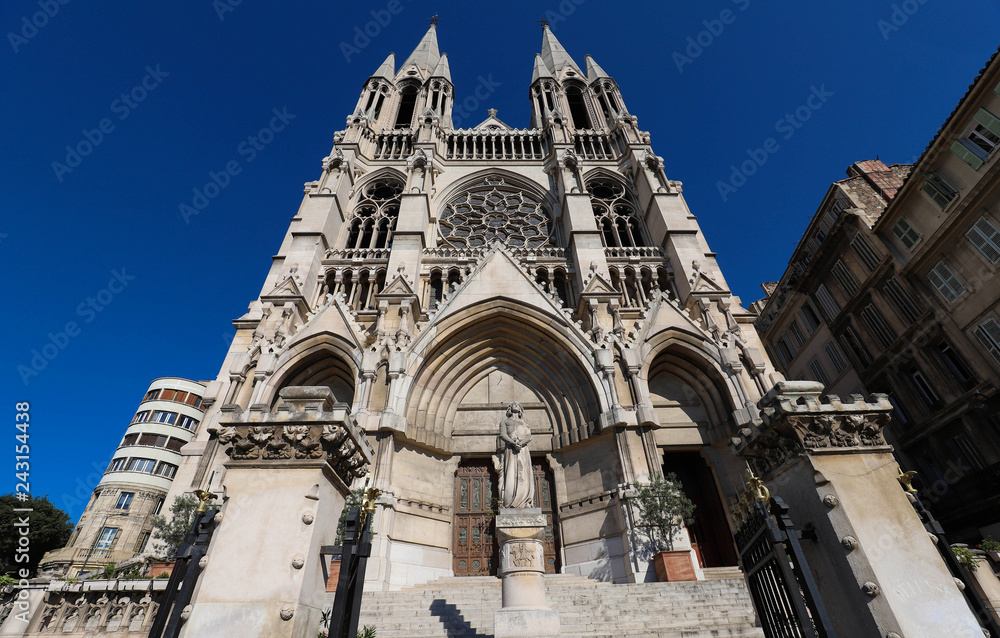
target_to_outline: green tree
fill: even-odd
[[[653,546],[658,550],[668,550],[673,548],[673,542],[684,526],[693,522],[692,516],[695,506],[683,492],[683,487],[674,473],[669,473],[664,478],[654,480],[648,485],[636,485],[636,499],[643,526],[650,528]]]
[[[159,557],[168,560],[175,558],[178,549],[193,524],[199,502],[195,497],[188,495],[181,495],[175,499],[170,509],[171,518],[169,522],[165,516],[160,515],[154,516],[151,520],[153,531],[152,539],[163,542],[163,546],[158,553]]]
[[[46,552],[64,547],[69,539],[73,529],[69,514],[57,508],[48,500],[47,496],[39,497],[30,496],[24,501],[19,500],[15,493],[0,496],[0,559],[0,574],[11,572],[19,574],[21,568],[27,568],[31,576],[35,575],[38,564]],[[20,524],[26,517],[28,521],[28,561],[15,562],[22,528]],[[31,512],[15,512],[14,509],[31,509]]]

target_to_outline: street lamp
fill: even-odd
[[[128,516],[128,511],[119,511],[106,514],[99,529],[98,534],[95,538],[90,547],[84,563],[79,572],[78,575],[83,575],[95,548],[100,539],[102,533],[109,518],[116,516]]]

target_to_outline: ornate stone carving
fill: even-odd
[[[822,501],[825,506],[831,509],[836,508],[839,504],[839,499],[835,495],[829,494],[823,497]]]
[[[841,540],[841,545],[850,552],[857,548],[858,542],[856,538],[850,535],[844,536]]]
[[[523,408],[519,402],[511,402],[508,407],[505,418],[500,421],[499,437],[504,444],[503,465],[501,484],[501,493],[503,508],[524,508],[533,507],[535,485],[529,448],[529,444],[532,438],[530,427],[523,419]]]
[[[737,453],[747,458],[757,473],[763,476],[793,457],[802,454],[815,454],[838,449],[842,450],[881,447],[889,449],[881,431],[890,420],[892,407],[886,395],[874,394],[867,400],[855,394],[844,400],[835,395],[821,396],[822,384],[800,381],[795,382],[781,381],[759,402],[760,416],[741,431],[732,441]]]
[[[879,585],[871,581],[866,581],[862,587],[862,591],[868,596],[873,598],[879,595],[880,591]]]

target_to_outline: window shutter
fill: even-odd
[[[893,226],[892,231],[899,241],[908,249],[912,249],[920,239],[920,235],[915,230],[905,219],[899,219]]]
[[[820,284],[815,292],[815,296],[822,310],[826,315],[828,321],[833,321],[840,312],[840,308],[834,300],[825,285]]]
[[[991,317],[977,327],[975,333],[977,337],[983,345],[998,362],[1000,362],[1000,322]]]
[[[927,275],[928,279],[947,302],[951,303],[966,292],[964,286],[945,263],[941,260]]]
[[[986,217],[981,217],[969,230],[966,235],[970,242],[992,263],[996,264],[1000,259],[1000,232]]]
[[[833,365],[835,370],[838,375],[845,370],[847,366],[839,352],[836,345],[833,341],[829,341],[824,348]]]
[[[979,157],[970,150],[959,140],[954,142],[949,149],[976,171],[982,166],[983,162]]]
[[[1000,120],[991,113],[985,109],[980,108],[973,118],[995,135],[1000,136]]]

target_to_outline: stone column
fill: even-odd
[[[338,519],[351,483],[365,474],[375,453],[347,410],[335,408],[333,394],[327,387],[289,387],[279,393],[284,402],[277,412],[254,410],[224,415],[214,433],[230,457],[224,478],[225,500],[220,522],[207,554],[182,634],[183,638],[210,638],[227,635],[267,638],[316,638],[323,607],[327,602],[321,546],[334,545]]]
[[[815,540],[802,540],[802,548],[838,636],[979,638],[983,635],[960,590],[897,479],[899,468],[881,432],[889,421],[892,408],[886,395],[875,394],[867,401],[858,394],[842,400],[835,395],[821,396],[823,384],[803,381],[778,383],[760,402],[761,418],[732,440],[737,453],[746,458],[774,496],[780,496],[790,508],[789,514],[799,529],[814,529]]]
[[[499,572],[502,579],[502,609],[496,612],[494,638],[529,638],[560,635],[559,613],[546,606],[544,576],[544,550],[543,543],[546,518],[540,508],[501,508],[496,520],[496,529],[500,547],[500,561]]]

